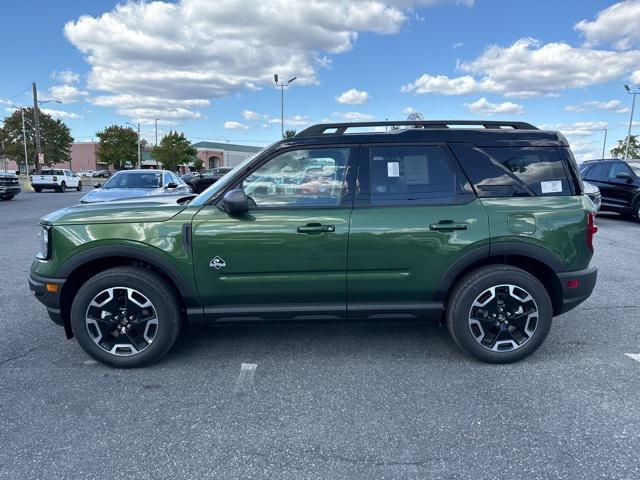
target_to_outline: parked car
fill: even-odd
[[[594,210],[596,213],[600,211],[601,205],[602,200],[600,191],[598,187],[586,181],[583,181],[584,193],[589,197],[592,202],[594,206]]]
[[[18,176],[12,173],[0,172],[0,200],[10,200],[14,198],[17,194],[21,192]]]
[[[95,171],[92,176],[94,177],[101,178],[108,178],[112,176],[113,174],[114,173],[109,170],[98,170],[100,171]]]
[[[40,174],[34,174],[30,176],[31,184],[35,192],[39,193],[43,190],[48,189],[52,189],[58,192],[65,192],[68,188],[72,188],[78,191],[82,191],[82,183],[79,176],[70,170],[66,169],[47,169],[49,168],[41,170]]]
[[[597,187],[601,195],[601,211],[610,211],[629,216],[634,216],[640,220],[640,160],[606,159],[608,160],[595,160],[583,162],[580,171],[583,179]]]
[[[191,188],[186,184],[173,172],[160,170],[142,169],[144,170],[125,170],[117,172],[103,184],[95,184],[94,189],[81,198],[80,203],[106,202],[118,199],[173,194],[184,194],[191,193]]]
[[[203,172],[185,181],[189,184],[195,193],[200,193],[213,184],[233,169],[233,167],[220,167],[204,171]]]
[[[173,346],[184,321],[221,323],[254,320],[374,320],[395,318],[446,323],[454,342],[465,352],[485,362],[508,363],[526,358],[544,342],[554,316],[572,309],[591,295],[598,272],[591,264],[595,228],[592,203],[583,192],[577,166],[564,136],[523,122],[460,121],[413,121],[314,125],[247,160],[193,200],[160,204],[125,202],[65,208],[41,218],[39,249],[28,280],[37,299],[47,306],[50,317],[94,359],[120,368],[153,364]],[[403,128],[386,133],[372,131],[379,126]],[[355,126],[359,132],[345,136]]]
[[[82,177],[93,177],[95,172],[92,170],[87,170],[85,171],[79,172],[79,175]]]

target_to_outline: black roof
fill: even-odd
[[[431,121],[406,121],[343,123],[320,124],[309,127],[293,137],[279,142],[277,146],[322,145],[330,144],[339,145],[362,143],[444,142],[453,143],[470,143],[480,146],[554,146],[565,147],[569,145],[561,133],[554,131],[540,130],[530,124],[523,122],[435,120]],[[384,127],[394,128],[386,131],[373,131],[349,133],[349,129],[368,127]],[[454,125],[463,128],[450,128]]]

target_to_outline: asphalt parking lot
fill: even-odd
[[[172,478],[272,479],[401,478],[640,478],[638,455],[640,444],[640,362],[625,354],[640,354],[640,268],[640,224],[611,215],[599,215],[594,263],[599,267],[599,280],[593,296],[577,309],[556,319],[546,342],[538,352],[520,364],[495,366],[478,363],[458,351],[442,328],[433,326],[380,324],[267,325],[189,328],[161,363],[139,370],[114,370],[95,363],[47,317],[44,307],[32,298],[26,280],[35,249],[38,218],[49,211],[77,202],[82,193],[24,193],[9,202],[0,202],[0,479]],[[242,363],[257,365],[251,382],[251,371],[240,372]]]

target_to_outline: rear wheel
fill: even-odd
[[[40,187],[33,187],[35,192],[38,193],[40,193],[42,190],[42,188]]]
[[[16,196],[14,195],[10,195],[8,196],[4,196],[1,198],[4,202],[4,200],[8,201],[13,199]]]
[[[103,363],[120,368],[140,367],[154,363],[167,353],[176,340],[180,330],[181,320],[180,306],[176,294],[168,283],[157,274],[145,269],[133,267],[117,267],[100,273],[93,277],[80,288],[73,302],[71,310],[71,326],[79,344],[93,358]]]
[[[540,281],[524,270],[506,265],[490,265],[476,270],[464,277],[455,287],[451,294],[446,314],[447,326],[452,337],[458,346],[468,354],[488,363],[509,363],[518,361],[530,355],[543,343],[550,329],[553,315],[551,301],[545,288]]]
[[[77,189],[78,192],[82,191],[82,182],[78,182]]]
[[[60,186],[58,188],[58,192],[64,193],[66,190],[66,183],[64,182],[62,182]]]

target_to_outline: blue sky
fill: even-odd
[[[280,96],[272,84],[272,73],[299,78],[286,92],[285,111],[288,127],[299,129],[310,123],[355,119],[404,119],[410,110],[420,111],[427,119],[516,119],[564,131],[580,159],[600,156],[604,127],[609,129],[607,150],[626,135],[631,101],[622,84],[640,85],[640,0],[618,2],[590,1],[390,0],[264,0],[255,3],[238,0],[186,0],[170,3],[59,0],[5,3],[2,8],[3,40],[0,46],[4,69],[0,79],[0,101],[29,104],[31,81],[38,83],[41,98],[58,98],[65,103],[45,105],[70,126],[77,141],[87,141],[108,124],[142,121],[144,138],[154,142],[154,119],[158,117],[160,134],[173,128],[183,131],[191,140],[225,140],[260,145],[279,139]]]

